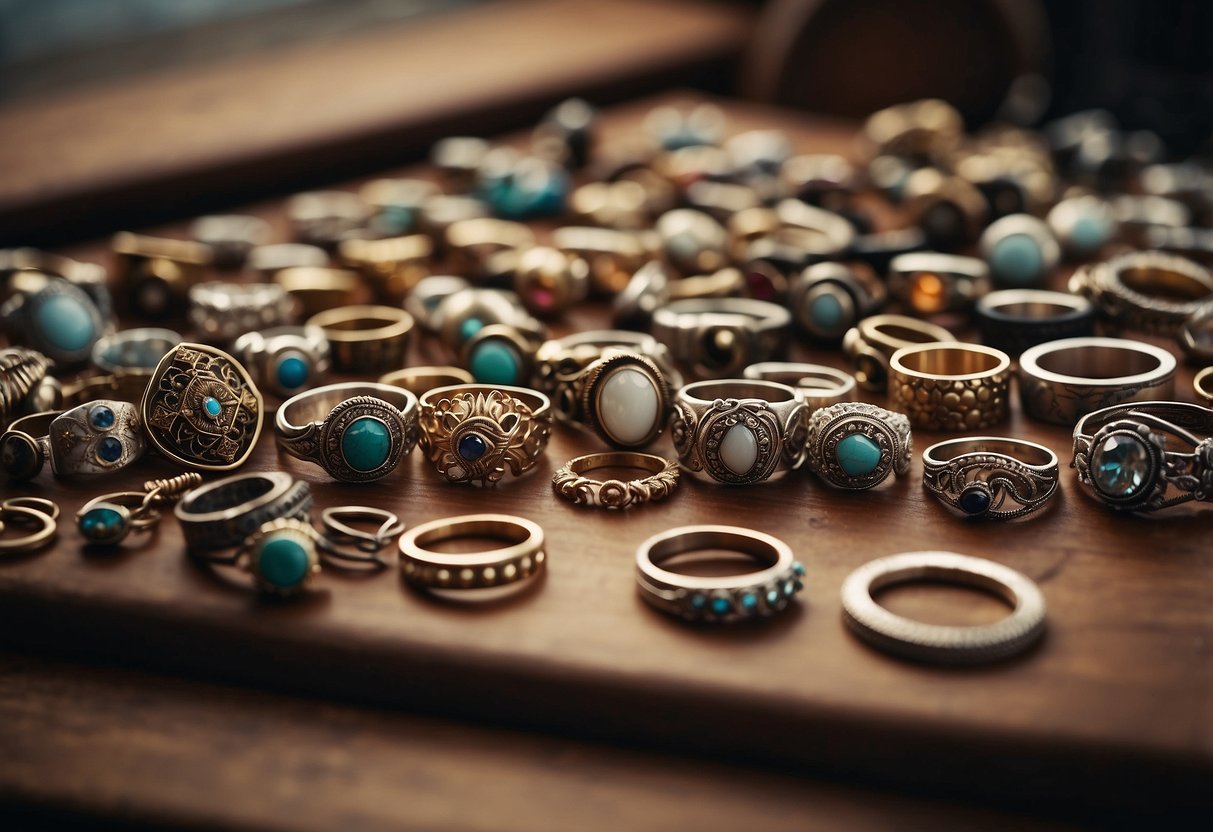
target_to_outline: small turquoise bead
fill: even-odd
[[[377,419],[370,417],[361,417],[353,421],[345,430],[341,439],[341,448],[344,459],[354,470],[364,472],[373,471],[381,466],[387,461],[391,447],[391,437],[387,426]]]
[[[121,458],[123,451],[123,446],[120,440],[111,436],[101,438],[97,445],[97,454],[100,459],[107,462],[116,462]]]
[[[1107,219],[1098,215],[1088,214],[1076,219],[1070,231],[1070,243],[1073,248],[1083,253],[1093,253],[1103,246],[1108,240],[1111,234],[1111,226]]]
[[[98,506],[86,512],[80,520],[79,527],[83,536],[93,543],[100,543],[113,542],[121,536],[125,526],[121,513],[115,509],[102,506]]]
[[[703,610],[707,605],[707,596],[700,594],[696,594],[691,597],[690,602],[691,607],[696,610]]]
[[[792,568],[795,574],[803,577],[806,573],[806,567],[802,563],[798,562],[793,562]]]
[[[308,381],[309,369],[308,363],[300,357],[291,355],[284,358],[277,364],[277,380],[280,387],[287,390],[294,390],[303,386]]]
[[[104,406],[96,406],[89,413],[89,420],[91,425],[98,430],[104,430],[113,426],[115,422],[115,415],[111,408]]]
[[[512,385],[517,384],[521,361],[516,351],[511,347],[497,341],[486,341],[476,346],[469,362],[469,369],[477,382],[483,384],[495,384]]]
[[[779,591],[774,589],[767,592],[765,598],[768,605],[775,606],[780,602],[781,598]]]
[[[733,608],[732,602],[728,598],[722,597],[714,597],[711,602],[711,609],[714,614],[723,616],[729,613]]]
[[[741,605],[745,611],[753,611],[758,606],[758,596],[753,593],[746,593],[741,596]]]
[[[291,538],[277,537],[262,544],[259,551],[257,572],[266,582],[281,589],[292,589],[298,586],[307,576],[310,566],[309,554],[303,545]]]
[[[794,581],[785,581],[782,587],[783,594],[790,599],[794,595],[797,590],[797,587]]]
[[[37,312],[37,325],[44,336],[52,345],[61,350],[72,352],[84,349],[95,340],[96,334],[95,326],[89,311],[80,299],[67,295],[55,295],[39,305]]]
[[[1016,286],[1024,286],[1037,283],[1043,278],[1044,264],[1043,255],[1037,241],[1027,234],[1011,234],[994,244],[989,257],[990,267],[996,279],[1005,284]]]
[[[842,305],[837,297],[832,294],[824,294],[814,298],[810,304],[809,315],[810,319],[817,328],[826,332],[833,332],[842,325],[844,312]]]
[[[483,328],[484,324],[482,320],[476,317],[470,317],[461,322],[459,329],[459,333],[462,340],[469,340],[473,337]]]
[[[458,443],[457,450],[459,456],[468,461],[474,461],[482,457],[489,447],[481,436],[471,433],[462,437]]]
[[[858,477],[870,474],[876,469],[880,462],[881,454],[879,446],[872,439],[862,434],[856,433],[843,438],[836,447],[835,454],[838,464],[848,476]]]
[[[203,406],[206,413],[213,418],[217,418],[222,412],[222,405],[215,397],[206,397],[203,402]]]

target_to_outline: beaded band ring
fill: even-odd
[[[1176,335],[1186,320],[1213,296],[1213,275],[1201,265],[1182,257],[1155,251],[1138,251],[1121,255],[1106,262],[1080,268],[1069,280],[1070,292],[1090,297],[1101,316],[1124,329],[1153,334]]]
[[[401,569],[404,579],[415,587],[427,590],[464,590],[496,588],[516,584],[541,573],[546,565],[543,530],[537,523],[518,517],[496,514],[481,514],[451,517],[423,523],[406,532],[399,540]],[[430,544],[455,538],[481,536],[505,541],[506,546],[471,552],[444,553],[425,548]]]
[[[679,480],[679,470],[676,463],[659,456],[632,452],[607,452],[581,456],[573,459],[557,470],[553,478],[553,486],[557,494],[575,504],[613,509],[627,508],[644,503],[663,500],[674,490]],[[587,477],[586,473],[601,468],[633,468],[647,471],[649,475],[642,478],[624,481],[618,479],[600,480]]]
[[[890,359],[889,403],[891,408],[905,413],[915,428],[936,431],[969,431],[985,429],[1005,421],[1009,413],[1010,357],[1000,350],[966,343],[933,343],[900,348]]]
[[[1057,455],[1045,446],[1023,440],[999,437],[981,436],[947,440],[928,447],[922,454],[924,486],[943,502],[973,517],[1008,520],[1040,509],[1058,490],[1059,461]]]

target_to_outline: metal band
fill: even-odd
[[[655,455],[631,452],[607,452],[585,455],[572,459],[559,469],[553,477],[553,486],[557,494],[575,504],[613,509],[621,509],[665,499],[679,483],[679,472],[677,463]],[[604,468],[635,468],[649,472],[649,476],[625,481],[617,479],[601,480],[584,476],[587,472]]]
[[[797,562],[787,544],[773,536],[739,527],[708,525],[676,527],[648,538],[638,548],[636,558],[636,576],[641,597],[656,608],[691,622],[727,623],[772,615],[786,609],[797,592],[801,591],[804,568]],[[686,575],[663,568],[663,564],[685,552],[720,549],[742,553],[754,559],[760,567],[755,571],[741,574],[707,577]]]
[[[851,573],[842,584],[841,597],[844,622],[857,636],[879,650],[907,659],[944,664],[976,664],[1002,660],[1026,650],[1042,637],[1045,627],[1045,602],[1039,588],[1028,578],[1015,570],[988,560],[947,552],[929,551],[906,553],[873,560]],[[996,623],[979,626],[948,626],[922,623],[894,614],[877,603],[873,596],[882,589],[893,585],[917,581],[946,581],[994,593],[1012,605],[1013,613]]]
[[[797,388],[805,404],[812,411],[835,404],[856,399],[856,378],[845,372],[819,364],[791,362],[760,362],[746,367],[743,373],[744,378],[773,381]]]
[[[687,299],[670,302],[656,309],[653,315],[653,335],[671,348],[675,358],[689,365],[696,376],[714,378],[735,375],[749,364],[774,358],[786,348],[792,314],[784,307],[762,301],[739,298]]]
[[[991,293],[978,300],[975,309],[975,316],[984,344],[1001,350],[1014,357],[1034,345],[1065,338],[1094,336],[1094,305],[1084,297],[1066,293],[1027,289],[1011,289]]]
[[[24,554],[35,551],[51,542],[57,536],[57,523],[58,507],[52,503],[53,511],[40,506],[35,508],[23,502],[29,498],[13,498],[0,502],[0,531],[9,526],[32,526],[33,530],[27,534],[14,538],[0,537],[0,556]]]
[[[1045,446],[1023,440],[1002,437],[980,436],[947,440],[928,447],[922,454],[924,486],[943,502],[973,517],[1009,519],[1030,513],[1042,507],[1059,489],[1059,461],[1057,455]]]
[[[914,427],[934,431],[969,431],[985,429],[1004,422],[1009,415],[1010,357],[1000,350],[971,344],[951,343],[935,343],[900,348],[890,359],[889,403],[891,408],[906,413]]]
[[[1125,254],[1103,263],[1081,268],[1070,278],[1069,290],[1090,297],[1101,315],[1124,329],[1171,336],[1175,335],[1188,317],[1213,295],[1213,276],[1203,267],[1185,258],[1159,252],[1145,251]]]
[[[1202,369],[1194,376],[1193,383],[1193,387],[1197,396],[1204,401],[1206,405],[1213,406],[1213,366]]]
[[[540,574],[545,567],[544,532],[538,524],[519,517],[496,514],[481,514],[452,517],[423,523],[406,532],[399,541],[401,569],[405,580],[415,587],[434,590],[461,590],[494,588],[515,584]],[[446,553],[426,549],[427,545],[449,538],[480,536],[504,540],[508,545],[499,548],[470,552]]]
[[[1178,337],[1179,343],[1191,362],[1197,364],[1213,362],[1213,300],[1202,305],[1186,318],[1180,329]]]
[[[1057,424],[1073,424],[1086,414],[1118,403],[1168,398],[1173,394],[1176,359],[1169,351],[1143,342],[1116,338],[1072,338],[1040,344],[1027,350],[1019,357],[1019,391],[1024,412],[1034,419]]]
[[[920,343],[949,342],[956,340],[949,331],[939,326],[915,318],[899,315],[882,314],[871,316],[862,320],[843,336],[843,349],[855,367],[855,377],[859,386],[866,390],[880,393],[886,389],[888,380],[888,358],[900,348]]]
[[[836,342],[842,338],[848,329],[883,305],[887,297],[887,289],[869,268],[861,264],[848,264],[825,262],[810,266],[793,278],[789,290],[788,305],[798,326],[814,338]]]
[[[904,414],[891,412],[877,406],[858,402],[838,404],[818,410],[809,417],[806,449],[810,466],[816,474],[835,487],[852,490],[870,489],[882,482],[892,473],[901,476],[908,472],[912,448],[911,422]]]
[[[205,484],[186,493],[175,507],[174,514],[181,525],[188,549],[193,554],[238,546],[264,523],[283,517],[309,521],[312,499],[307,481],[295,480],[283,471],[237,475]]]
[[[419,366],[399,370],[383,375],[378,379],[378,383],[401,388],[419,396],[437,387],[474,383],[474,378],[467,370],[454,366]]]
[[[314,315],[307,321],[308,325],[322,328],[330,342],[334,368],[346,372],[382,372],[403,366],[413,325],[413,317],[400,308],[381,306],[346,306],[325,310]]]

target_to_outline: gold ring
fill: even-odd
[[[1193,386],[1196,393],[1208,406],[1213,406],[1213,365],[1203,369],[1196,374],[1193,381]]]
[[[329,340],[335,369],[347,372],[383,371],[403,365],[414,323],[412,316],[402,309],[385,306],[366,306],[358,305],[328,309],[312,316],[306,323],[310,326],[318,326],[324,330]]]
[[[338,248],[338,255],[341,262],[359,271],[375,290],[380,299],[396,303],[401,302],[419,281],[430,274],[433,244],[428,236],[419,234],[373,240],[351,239],[342,241]]]
[[[866,317],[845,334],[843,340],[843,349],[855,368],[855,377],[859,386],[870,391],[879,392],[886,390],[888,379],[888,359],[898,349],[920,343],[955,341],[954,335],[942,327],[907,316],[887,314]]]
[[[906,413],[914,427],[934,431],[970,431],[994,426],[1004,421],[1009,413],[1010,358],[1006,353],[992,348],[964,343],[930,343],[901,348],[890,357],[889,402],[892,409]]]
[[[540,573],[545,566],[544,533],[538,524],[519,517],[497,514],[482,514],[451,517],[423,523],[406,532],[399,540],[401,568],[406,581],[417,588],[461,590],[494,588],[517,583]],[[425,548],[432,543],[472,536],[503,540],[507,545],[496,548],[467,552],[440,552]]]
[[[474,378],[467,370],[454,366],[419,366],[394,371],[383,375],[378,379],[378,383],[402,388],[419,397],[430,390],[439,387],[474,383]]]
[[[290,266],[274,272],[273,282],[283,288],[289,296],[297,302],[303,316],[313,316],[334,308],[352,306],[366,301],[367,297],[365,284],[356,272],[322,266]]]
[[[57,535],[57,524],[58,506],[45,500],[32,504],[25,498],[13,498],[0,503],[0,530],[4,529],[6,521],[18,521],[22,524],[35,525],[35,529],[27,535],[13,539],[0,538],[0,555],[21,554],[35,551],[50,542]],[[45,503],[50,503],[50,508],[45,507]]]
[[[558,495],[576,504],[614,509],[621,509],[644,503],[663,500],[674,490],[679,480],[679,469],[675,462],[656,455],[632,452],[605,452],[580,456],[569,461],[557,471],[553,478],[553,487]],[[583,476],[586,472],[605,468],[633,468],[649,472],[649,476],[625,481],[617,479],[599,480]]]

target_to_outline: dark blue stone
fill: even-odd
[[[476,434],[470,433],[460,439],[457,450],[460,457],[468,461],[475,461],[484,455],[488,449],[487,444],[483,438]]]
[[[106,462],[116,462],[121,458],[123,451],[123,446],[121,441],[111,436],[101,438],[97,445],[97,454],[99,458]]]
[[[116,418],[114,413],[111,408],[102,405],[95,407],[90,411],[89,416],[90,424],[95,428],[99,430],[104,430],[112,427],[115,423]]]
[[[971,487],[963,490],[958,499],[958,504],[962,510],[971,515],[978,515],[987,511],[991,503],[991,496],[983,488]]]

